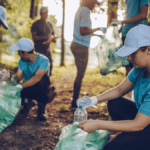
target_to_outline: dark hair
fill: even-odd
[[[32,54],[34,52],[34,49],[30,51],[27,53]],[[23,55],[25,51],[22,51],[20,49],[20,51]]]
[[[147,46],[142,46],[144,47],[140,47],[142,51],[145,51],[147,48]]]

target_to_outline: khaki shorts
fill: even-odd
[[[82,45],[72,42],[70,47],[73,54],[75,58],[75,63],[77,67],[77,71],[78,75],[80,75],[84,76],[85,71],[87,66],[88,60],[88,47]]]

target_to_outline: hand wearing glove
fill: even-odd
[[[17,87],[23,89],[23,88],[21,84],[18,84],[14,87]]]
[[[77,104],[78,108],[80,106],[83,108],[88,108],[98,103],[96,102],[98,101],[96,97],[96,96],[91,97],[85,96],[82,98],[77,100]]]
[[[116,20],[112,22],[111,25],[116,26],[117,25],[121,25],[122,23],[122,21]]]
[[[100,30],[104,33],[106,33],[106,28],[104,27],[100,27]]]

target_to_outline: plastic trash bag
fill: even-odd
[[[128,65],[129,63],[129,61],[127,61],[126,57],[120,57],[115,54],[116,50],[117,51],[123,46],[122,41],[119,35],[118,31],[118,27],[116,26],[112,26],[108,28],[106,34],[103,36],[102,36],[98,45],[97,51],[96,53],[98,58],[98,62],[101,74],[104,75],[108,74],[109,73],[118,69],[119,67]]]
[[[55,150],[102,150],[108,141],[109,141],[110,137],[107,131],[105,130],[98,130],[92,133],[89,133],[89,134],[83,130],[79,128],[77,124],[72,124],[74,125],[69,125],[62,128],[61,134],[59,138],[59,142],[57,144],[55,148]]]
[[[20,94],[21,88],[15,87],[15,86],[17,83],[15,79],[14,79],[12,75],[10,75],[10,77],[5,80],[6,81],[2,80],[1,80],[3,76],[1,76],[0,81],[0,132],[2,132],[7,126],[11,125],[11,124],[14,120],[19,110],[21,105],[21,101]]]

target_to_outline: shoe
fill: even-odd
[[[47,120],[46,109],[45,110],[46,104],[40,103],[38,103],[38,112],[37,119],[41,121],[46,121]]]
[[[46,121],[47,119],[47,115],[45,114],[41,114],[37,116],[37,119],[41,121]]]
[[[71,105],[71,109],[73,109],[73,110],[77,109],[77,105],[73,103]]]

